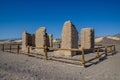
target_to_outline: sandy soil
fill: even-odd
[[[117,45],[117,51],[119,52],[112,56],[108,56],[107,59],[103,60],[103,61],[96,64],[92,64],[92,65],[86,68],[83,68],[79,65],[70,64],[59,62],[49,60],[49,61],[44,60],[35,58],[36,57],[28,57],[27,55],[19,54],[14,54],[6,52],[4,52],[0,51],[0,80],[120,80],[120,45]]]

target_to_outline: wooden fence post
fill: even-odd
[[[9,47],[10,49],[10,54],[11,52],[11,43]]]
[[[85,59],[84,54],[85,52],[83,47],[82,50],[82,66],[85,67]]]
[[[2,50],[4,53],[4,43],[2,46]]]
[[[47,55],[48,47],[46,45],[44,48],[45,55],[45,59],[48,60],[48,53]]]
[[[19,54],[19,50],[20,48],[18,43],[17,48],[17,54]]]
[[[110,51],[113,56],[113,52],[112,47],[111,45],[110,50]]]
[[[97,55],[99,62],[100,60],[100,53],[99,55],[100,48],[98,48],[97,51]]]
[[[105,55],[107,58],[107,46],[105,46]]]
[[[114,44],[114,54],[116,52],[116,48]]]
[[[30,53],[30,46],[28,46],[28,56]]]

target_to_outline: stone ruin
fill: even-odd
[[[31,46],[35,47],[35,34],[31,34],[26,32],[27,31],[23,31],[22,36],[22,51],[28,52],[27,51],[27,46]]]
[[[32,34],[28,33],[25,31],[23,32],[22,37],[22,51],[23,51],[27,52],[28,50],[27,46],[29,46],[41,48],[46,46],[51,47],[53,47],[53,35],[51,34],[48,35],[46,32],[46,28],[44,27],[39,27],[41,28],[37,29],[36,34]],[[44,52],[44,50],[42,49],[35,49],[35,51],[40,52]]]
[[[72,23],[73,22],[68,21],[67,20],[64,24],[62,32],[62,39],[61,48],[66,49],[78,48],[78,33],[75,27]],[[67,56],[72,56],[76,54],[76,52],[70,51],[62,51],[62,53],[60,54]]]
[[[39,27],[41,28],[37,29],[36,34],[30,34],[24,31],[22,35],[22,49],[23,51],[27,51],[27,46],[40,47],[41,47],[41,48],[46,46],[50,47],[54,47],[53,44],[53,35],[51,34],[47,34],[46,32],[46,28],[44,27]],[[68,49],[74,49],[72,48],[78,49],[79,45],[78,47],[78,32],[74,25],[73,26],[72,22],[68,21],[67,20],[64,24],[62,32],[62,38],[61,42],[62,41],[60,45],[62,46],[59,48]],[[84,47],[82,48],[86,49],[94,48],[94,29],[90,28],[83,28],[81,31],[81,47]],[[76,55],[76,52],[72,51],[64,50],[58,50],[57,55],[67,56],[71,56]],[[35,51],[40,52],[42,52],[43,54],[44,50],[42,49],[35,49]]]
[[[35,37],[35,41],[36,47],[45,47],[46,43],[46,28],[44,27],[40,27],[42,28],[37,29]],[[43,52],[45,50],[41,49],[37,49],[35,50]]]
[[[85,50],[86,49],[94,48],[94,29],[92,28],[83,28],[81,31],[81,48],[82,46]]]
[[[49,47],[53,47],[53,35],[52,34],[48,34],[47,37],[47,44],[45,44]]]

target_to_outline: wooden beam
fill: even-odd
[[[116,48],[114,44],[114,54],[116,52]]]
[[[17,48],[17,54],[19,54],[19,51],[20,47],[18,43]]]
[[[88,63],[96,59],[98,59],[98,57],[97,56],[87,61],[84,62],[87,63]]]
[[[66,59],[56,58],[53,57],[49,58],[49,60],[53,60],[62,62],[67,63],[75,64],[78,65],[82,65],[82,62],[78,61],[77,61]]]
[[[84,48],[82,48],[82,66],[85,67],[85,59],[84,55],[85,53]]]
[[[10,54],[11,52],[11,43],[9,46]]]
[[[29,56],[30,52],[30,46],[27,46],[28,50],[27,54],[28,53]]]
[[[3,53],[5,49],[3,48],[5,47],[3,43],[2,48]]]
[[[48,53],[47,52],[48,48],[49,47],[45,46],[44,51],[45,55],[45,59],[48,60]]]
[[[100,53],[99,55],[100,48],[98,48],[97,51],[97,55],[99,62],[100,60]]]
[[[107,58],[107,46],[105,46],[105,55]]]

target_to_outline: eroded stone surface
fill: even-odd
[[[94,29],[92,28],[83,28],[81,31],[81,48],[82,46],[85,50],[86,49],[94,48]]]
[[[27,51],[27,46],[31,46],[35,47],[35,35],[33,34],[27,33],[25,30],[22,34],[22,51],[28,52]]]
[[[46,28],[44,27],[39,27],[41,28],[37,29],[35,37],[35,41],[36,47],[39,47],[40,48],[45,46],[46,44],[46,34],[47,36],[46,32]],[[37,49],[35,50],[43,52],[45,50],[41,49]]]
[[[47,37],[47,46],[49,47],[53,47],[53,35],[52,34],[48,34]]]
[[[78,33],[75,27],[72,23],[73,22],[68,21],[67,20],[64,24],[62,32],[62,39],[61,48],[67,49],[78,48]],[[75,52],[69,51],[62,51],[61,54],[67,56],[71,56],[75,55]]]

